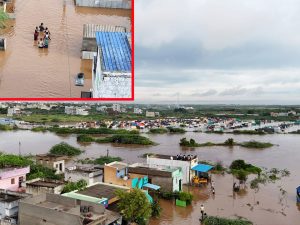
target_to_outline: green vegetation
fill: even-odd
[[[0,124],[0,131],[9,131],[19,129],[15,126],[13,126]]]
[[[35,127],[31,129],[31,131],[36,132],[46,132],[47,130],[47,128],[40,126],[36,127]]]
[[[77,182],[68,182],[64,187],[62,191],[62,195],[63,193],[67,193],[73,191],[78,190],[80,191],[85,189],[87,185],[87,182],[84,180],[82,179]]]
[[[153,128],[149,130],[149,133],[156,134],[163,134],[168,132],[168,129],[162,128]]]
[[[186,201],[187,204],[191,204],[193,197],[193,195],[191,193],[187,192],[182,192],[184,191],[180,192],[176,191],[175,192],[169,191],[160,191],[159,193],[159,197],[167,200],[178,199],[182,201]]]
[[[154,200],[156,201],[153,201],[152,206],[152,212],[151,216],[155,218],[156,218],[160,217],[162,209],[158,201]]]
[[[268,148],[273,146],[273,144],[272,143],[264,142],[258,142],[253,140],[251,141],[240,143],[236,143],[233,138],[229,138],[223,143],[211,143],[213,142],[198,143],[193,139],[188,140],[185,138],[181,138],[180,141],[179,145],[181,146],[188,147],[202,147],[221,146],[241,146],[247,148]]]
[[[276,168],[273,168],[269,170],[265,170],[259,174],[261,175],[253,179],[250,183],[250,187],[253,189],[259,189],[259,185],[261,184],[265,185],[264,184],[272,182],[273,183],[278,180],[279,180],[284,177],[286,177],[290,175],[290,172],[286,169],[280,170]]]
[[[31,179],[41,178],[57,180],[61,180],[63,179],[63,175],[61,174],[59,175],[54,173],[56,172],[55,169],[51,169],[43,166],[41,165],[31,164],[30,167],[30,172],[31,173],[27,174],[27,180],[33,180]]]
[[[58,134],[137,134],[140,132],[136,130],[134,130],[130,131],[122,129],[116,129],[118,130],[107,128],[102,127],[100,128],[91,128],[87,129],[73,128],[65,128],[53,127],[48,129],[49,131],[54,132]]]
[[[88,143],[96,141],[95,140],[95,138],[85,134],[83,134],[78,136],[77,137],[77,142],[87,142]]]
[[[273,144],[268,142],[259,142],[255,141],[251,140],[253,141],[244,142],[240,144],[240,146],[248,148],[268,148],[273,146]]]
[[[68,144],[64,142],[62,142],[58,144],[53,146],[50,150],[50,153],[55,155],[68,156],[75,156],[80,155],[83,151]]]
[[[116,134],[111,136],[103,138],[96,138],[86,135],[80,135],[77,137],[77,141],[82,142],[87,142],[106,143],[110,143],[125,144],[129,144],[148,145],[153,145],[154,143],[149,138],[135,134]]]
[[[58,180],[62,179],[62,175],[57,175],[55,174],[55,170],[53,169],[48,168],[41,165],[36,165],[31,159],[31,157],[20,156],[9,154],[0,154],[0,166],[1,168],[8,167],[21,167],[30,166],[30,172],[27,176],[27,180],[29,180],[37,178],[44,178]]]
[[[2,29],[6,27],[5,22],[5,21],[9,19],[9,17],[7,13],[5,13],[3,7],[0,7],[0,29]]]
[[[241,134],[256,135],[262,135],[266,134],[264,131],[260,130],[256,131],[258,130],[235,130],[234,129],[233,134]]]
[[[236,171],[240,171],[241,170],[245,171],[250,174],[250,173],[253,174],[260,174],[262,170],[258,167],[254,166],[255,165],[245,163],[245,161],[240,159],[233,161],[230,166],[230,168],[232,172]]]
[[[289,132],[291,134],[300,134],[300,130],[295,131]]]
[[[186,201],[187,206],[188,205],[191,204],[193,197],[194,196],[190,193],[186,192],[179,192],[178,197],[178,199],[182,201]]]
[[[209,217],[205,218],[203,224],[206,225],[252,225],[253,223],[247,220],[241,219],[240,218],[236,219],[231,219],[219,217],[213,216],[207,216]]]
[[[182,128],[167,127],[167,129],[168,129],[170,133],[185,133],[186,131]]]
[[[110,163],[116,161],[122,161],[123,159],[119,157],[103,156],[102,156],[98,158],[93,160],[94,159],[87,159],[79,160],[77,161],[83,164],[93,164],[102,165]]]
[[[149,218],[151,217],[152,213],[152,208],[151,204],[142,190],[138,189],[134,189],[129,192],[126,192],[122,190],[118,190],[117,189],[116,194],[119,199],[118,204],[117,202],[118,209],[121,213],[126,221],[130,224],[130,223],[134,222],[140,225],[145,225]]]
[[[0,166],[1,168],[8,167],[21,167],[28,166],[32,164],[32,160],[28,159],[28,158],[11,154],[6,154],[0,153]]]

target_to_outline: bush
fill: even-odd
[[[86,188],[87,184],[88,183],[84,180],[82,179],[77,182],[68,182],[64,187],[62,191],[62,193],[66,193],[76,190],[84,190]]]
[[[63,175],[59,175],[55,174],[56,170],[55,169],[51,169],[47,167],[45,167],[41,165],[32,164],[30,167],[30,172],[31,173],[27,174],[27,180],[30,180],[38,178],[43,178],[57,180],[61,180],[63,177]]]
[[[95,138],[92,137],[85,134],[84,134],[77,136],[77,142],[91,142],[95,141]]]
[[[107,163],[110,163],[116,161],[122,161],[122,158],[118,157],[104,156],[101,157],[96,159],[95,158],[94,164],[103,165]]]
[[[153,201],[152,206],[152,215],[150,216],[157,218],[160,216],[162,209],[158,201]]]
[[[167,127],[167,129],[168,129],[170,133],[185,133],[186,131],[185,130],[181,128]]]
[[[208,217],[204,219],[204,225],[252,225],[253,223],[247,220],[239,219],[230,219],[218,217],[210,216],[208,216]]]
[[[193,197],[194,196],[190,193],[186,192],[179,192],[178,199],[182,201],[186,201],[187,204],[191,204]]]
[[[168,132],[168,130],[164,128],[153,128],[149,130],[149,133],[158,134],[163,134]]]
[[[100,143],[106,142],[122,144],[135,144],[146,145],[150,145],[155,144],[149,138],[138,135],[126,134],[117,134],[119,135],[114,135],[111,137],[107,137],[103,139],[97,139],[97,142]]]
[[[232,138],[228,138],[224,143],[225,145],[232,146],[234,145],[234,139]]]
[[[70,145],[64,142],[60,142],[62,143],[55,145],[50,149],[50,153],[52,154],[66,156],[76,156],[81,154],[82,152],[81,150]]]
[[[259,142],[252,140],[253,141],[244,142],[240,144],[242,147],[251,148],[268,148],[273,146],[273,144],[268,142]]]

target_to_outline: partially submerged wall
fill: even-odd
[[[109,8],[114,8],[127,9],[131,9],[131,1],[129,0],[76,0],[76,5],[79,6],[92,7]]]

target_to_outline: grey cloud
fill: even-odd
[[[217,94],[217,91],[214,89],[209,89],[209,90],[202,92],[197,92],[197,91],[191,94],[191,96],[196,97],[205,97],[212,96]]]

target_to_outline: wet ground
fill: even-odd
[[[286,168],[291,172],[290,176],[279,181],[262,186],[257,193],[248,186],[245,191],[239,194],[232,194],[233,177],[230,175],[213,175],[213,179],[215,183],[216,194],[214,198],[211,194],[209,186],[201,188],[198,187],[188,188],[194,195],[194,200],[191,206],[186,208],[176,207],[172,201],[167,201],[161,200],[163,211],[160,219],[152,219],[150,225],[162,225],[173,224],[178,225],[187,224],[199,224],[200,210],[200,205],[204,203],[206,212],[210,215],[216,215],[230,217],[239,216],[244,217],[252,221],[258,225],[295,225],[299,224],[300,214],[300,206],[296,206],[296,192],[295,188],[300,185],[300,156],[299,152],[300,136],[289,134],[279,134],[258,136],[254,135],[210,134],[189,132],[184,135],[146,135],[160,145],[148,147],[126,146],[119,146],[108,144],[97,144],[79,145],[76,141],[76,135],[64,136],[58,136],[52,133],[39,133],[28,131],[11,131],[7,132],[0,132],[0,150],[18,154],[20,140],[22,154],[29,154],[46,153],[53,145],[63,141],[75,146],[80,147],[86,151],[80,158],[95,157],[105,155],[108,148],[110,156],[119,156],[128,162],[144,161],[139,156],[147,152],[167,154],[176,154],[180,153],[193,154],[197,154],[200,160],[209,160],[215,162],[221,160],[225,165],[229,165],[234,159],[242,159],[261,167],[285,169]],[[268,149],[261,150],[244,148],[237,146],[230,148],[221,146],[190,149],[183,149],[178,145],[179,141],[182,137],[193,138],[198,142],[204,142],[208,141],[217,142],[223,142],[231,136],[238,142],[253,140],[270,142],[276,145]],[[282,188],[288,192],[283,198],[279,188]]]
[[[14,5],[16,17],[15,21],[10,21],[5,32],[1,31],[1,37],[5,36],[8,40],[6,52],[0,50],[0,97],[29,97],[27,98],[37,97],[64,98],[73,97],[79,98],[81,91],[89,91],[91,87],[92,69],[92,64],[91,60],[80,60],[81,52],[83,25],[87,23],[124,26],[130,31],[131,27],[131,11],[119,9],[107,9],[80,7],[74,7],[74,0],[53,0],[49,1],[35,0],[16,0]],[[51,40],[48,49],[37,49],[37,43],[33,41],[33,34],[34,30],[42,21],[49,29],[51,33]],[[85,87],[75,87],[75,75],[80,72],[85,72]]]

